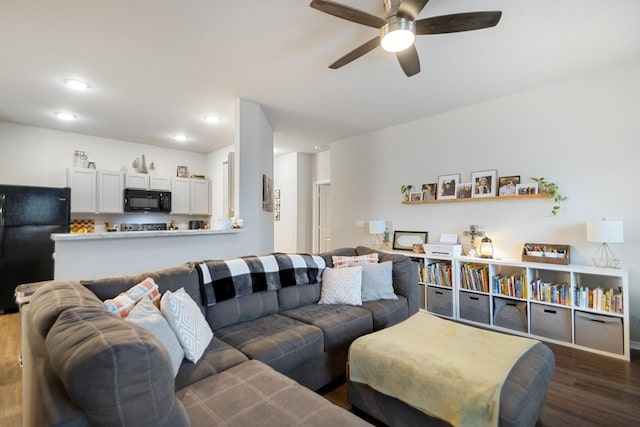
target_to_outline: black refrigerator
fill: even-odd
[[[68,233],[70,221],[70,188],[31,187],[0,184],[0,314],[18,310],[14,296],[15,288],[21,284],[53,279],[54,275],[54,242],[51,238],[51,233]]]

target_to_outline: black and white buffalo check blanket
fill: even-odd
[[[222,301],[236,297],[248,295],[254,292],[270,290],[277,290],[283,287],[318,283],[326,266],[324,259],[320,256],[307,254],[293,254],[275,253],[270,255],[258,256],[249,256],[225,260],[219,260],[205,261],[199,264],[200,281],[202,294],[205,305],[210,306]]]

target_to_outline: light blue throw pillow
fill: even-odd
[[[358,264],[362,269],[362,301],[389,300],[396,300],[399,298],[394,293],[392,277],[392,261],[389,261],[376,264]]]

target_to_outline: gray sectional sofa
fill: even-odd
[[[365,302],[362,306],[317,304],[321,289],[320,283],[257,291],[211,304],[206,303],[197,262],[140,274],[77,282],[52,281],[41,284],[28,305],[24,307],[23,351],[24,417],[25,425],[83,426],[88,425],[174,426],[219,425],[367,425],[364,421],[327,401],[313,391],[344,375],[349,344],[357,337],[396,324],[418,311],[417,265],[405,256],[379,253],[380,261],[393,261],[393,287],[398,299]],[[182,288],[199,304],[214,336],[201,359],[196,364],[184,361],[174,379],[168,353],[150,332],[110,314],[104,308],[102,301],[125,291],[147,277],[153,278],[162,292]],[[372,253],[372,249],[360,247],[341,249],[322,254],[327,266],[332,267],[332,255],[352,256]]]

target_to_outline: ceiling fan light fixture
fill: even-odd
[[[394,17],[389,18],[388,23],[381,28],[381,46],[385,51],[394,53],[396,52],[400,52],[410,47],[415,42],[415,25],[414,21],[410,21],[403,18],[399,18],[394,16]]]

